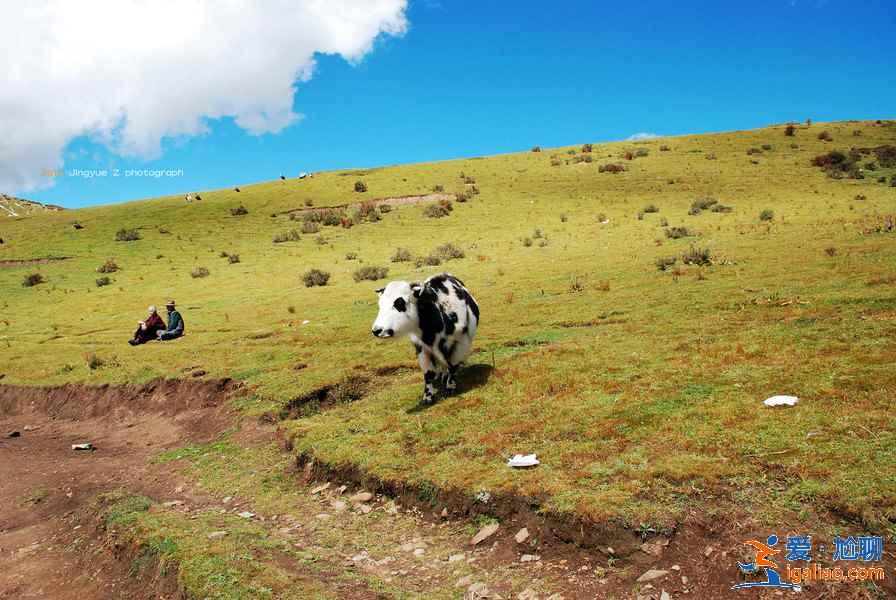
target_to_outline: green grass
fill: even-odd
[[[415,364],[410,345],[385,343],[369,335],[381,282],[353,280],[358,268],[388,264],[390,279],[420,279],[445,268],[465,280],[482,307],[482,323],[470,363],[477,385],[426,410],[414,410],[423,385],[414,371],[401,371],[360,400],[286,424],[297,449],[333,464],[354,464],[379,477],[468,492],[515,493],[543,498],[546,510],[657,528],[673,526],[689,511],[805,511],[824,520],[843,516],[881,527],[896,519],[894,439],[896,234],[862,232],[896,210],[896,189],[876,182],[886,168],[863,180],[831,179],[809,162],[820,153],[855,144],[850,131],[861,128],[864,147],[896,143],[896,125],[853,122],[812,125],[788,139],[779,128],[593,146],[593,163],[565,161],[572,147],[482,158],[316,175],[312,178],[201,193],[203,201],[187,204],[178,196],[0,222],[1,259],[71,256],[67,261],[0,269],[0,364],[7,383],[30,384],[142,382],[160,376],[181,377],[200,367],[211,377],[234,377],[252,384],[253,396],[239,403],[250,414],[272,410],[304,392],[339,381],[357,369]],[[403,205],[350,229],[326,226],[297,240],[274,245],[272,237],[297,225],[281,211],[360,201],[353,182],[363,176],[367,199],[429,193],[437,184],[454,193],[469,187],[459,174],[474,178],[479,192],[441,219],[426,218],[423,206]],[[126,343],[145,307],[174,297],[182,308],[188,335],[174,342],[131,348]],[[420,257],[449,242],[466,255],[437,268],[389,261],[397,245]],[[656,258],[681,255],[691,246],[712,249],[710,266],[677,264],[658,272]],[[538,452],[542,466],[522,473],[503,466],[514,452]],[[670,227],[686,227],[695,237],[668,239],[656,216],[635,217],[647,205],[654,205]],[[797,394],[801,402],[792,409],[768,410],[760,402],[776,393]],[[96,267],[111,257],[120,267],[111,285],[96,288]],[[688,213],[693,201],[709,196],[733,211]],[[332,274],[326,287],[305,287],[301,275],[313,267]],[[40,272],[47,282],[27,289],[21,280],[27,273]],[[115,242],[119,229],[137,229],[141,240]],[[625,163],[624,173],[599,173],[599,164]],[[774,145],[753,165],[746,149]],[[643,147],[652,151],[629,162],[619,155]],[[521,244],[537,228],[547,244]],[[196,266],[208,266],[209,277],[191,278]],[[833,133],[833,144],[816,139],[822,128]],[[243,204],[249,214],[233,218],[229,210]],[[221,252],[240,254],[240,263],[230,264]],[[762,210],[774,211],[772,222],[758,219]],[[100,358],[103,365],[90,370],[88,356]]]

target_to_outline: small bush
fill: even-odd
[[[230,254],[226,257],[228,258],[228,263],[231,264],[235,264],[240,263],[240,258],[239,254]]]
[[[410,262],[413,258],[412,252],[407,248],[401,247],[397,247],[390,258],[391,262]]]
[[[817,136],[818,139],[826,142],[830,142],[834,140],[832,136],[827,130],[820,132]]]
[[[562,161],[559,159],[558,159],[554,158],[556,159],[551,159],[550,164],[551,166],[555,167],[560,166],[562,165]]]
[[[645,148],[640,148],[635,151],[635,155],[634,155],[636,158],[641,157],[645,157],[649,155],[649,149]]]
[[[273,238],[273,243],[283,243],[291,241],[300,241],[300,235],[297,229],[293,229],[289,231],[276,234]]]
[[[424,216],[431,218],[442,218],[447,216],[450,214],[451,210],[441,204],[432,204],[425,207],[423,211]]]
[[[463,190],[455,193],[455,201],[460,203],[464,203],[471,199],[472,193],[468,190]]]
[[[837,253],[837,249],[832,246],[828,246],[830,247],[825,248],[825,253],[830,257],[835,257]]]
[[[665,271],[676,263],[677,259],[674,257],[660,257],[656,259],[655,264],[659,271]]]
[[[445,261],[465,258],[465,252],[453,243],[447,243],[437,247],[432,254]]]
[[[660,210],[657,206],[653,204],[650,204],[646,206],[641,210],[645,213],[656,213],[660,212]]]
[[[884,168],[889,168],[896,167],[896,145],[884,145],[875,147],[873,151],[877,158],[879,165]]]
[[[367,192],[368,189],[366,183],[362,180],[357,180],[354,185],[354,191],[360,193]]]
[[[786,136],[791,137],[795,136],[796,132],[796,127],[792,124],[788,124],[785,129],[785,134]]]
[[[94,353],[88,353],[85,358],[87,365],[90,370],[96,370],[105,366],[106,362]]]
[[[109,258],[101,266],[97,268],[97,273],[112,273],[116,272],[120,269],[117,264],[113,259]]]
[[[382,204],[378,206],[378,209],[379,213],[385,214],[391,212],[392,208],[393,207],[389,204]]]
[[[522,243],[524,247],[530,247],[533,245],[533,241],[530,237],[526,237],[522,239]]]
[[[353,278],[356,283],[365,280],[376,281],[387,277],[389,268],[387,267],[369,265],[357,269],[353,274]]]
[[[660,221],[660,226],[663,227],[667,227],[668,225],[668,219],[664,217],[662,217]]]
[[[535,239],[539,239],[543,237],[543,234],[540,228],[536,228],[533,232],[532,238]]]
[[[665,152],[669,151],[671,150],[669,146],[667,145],[661,145],[659,149],[660,151]]]
[[[773,146],[770,144],[764,144],[761,146],[764,151],[771,151],[773,150]]]
[[[643,211],[638,211],[638,213],[636,215],[637,220],[643,220],[644,215]]]
[[[22,282],[23,287],[32,287],[43,283],[46,281],[43,276],[39,273],[32,273],[24,277],[23,284]]]
[[[593,157],[589,154],[579,154],[581,155],[576,155],[574,159],[574,163],[578,164],[579,163],[589,163],[593,162]]]
[[[715,203],[710,209],[711,212],[718,213],[728,213],[733,211],[733,208],[729,206],[719,203]]]
[[[622,154],[622,158],[629,161],[634,160],[635,156],[633,152],[631,151],[626,151]]]
[[[747,149],[746,153],[747,155],[751,155],[762,154],[762,150],[758,148],[753,147],[748,149]]]
[[[345,259],[348,260],[357,260],[359,256],[357,252],[349,252],[345,254]]]
[[[205,267],[199,266],[194,268],[191,272],[191,277],[195,279],[207,277],[209,274],[209,270]]]
[[[444,192],[444,187],[442,184],[438,184],[434,186],[433,185],[432,190],[435,194],[436,193]]]
[[[560,216],[560,221],[564,223],[568,221],[568,217],[565,213],[561,213]]]
[[[139,232],[135,229],[121,229],[116,232],[115,239],[117,241],[123,242],[136,241],[141,239]]]
[[[773,220],[774,214],[772,210],[768,209],[765,209],[760,212],[759,217],[760,221],[768,222]]]
[[[322,286],[326,286],[330,278],[330,273],[318,269],[312,268],[303,275],[302,279],[306,287]]]
[[[593,145],[591,143],[587,143],[582,145],[581,152],[584,153],[591,153],[593,149]]]
[[[698,215],[701,211],[709,209],[714,205],[718,203],[718,200],[708,197],[699,198],[692,202],[691,206],[689,210],[688,214],[693,215]]]
[[[104,277],[97,278],[95,281],[96,286],[99,287],[103,287],[108,285],[112,283],[112,280],[107,276],[102,276]]]
[[[541,147],[539,146],[535,146],[530,150],[534,153],[540,153],[541,151]]]
[[[705,155],[705,159],[708,160],[717,160],[717,157],[715,153],[708,153]]]
[[[423,257],[419,257],[415,260],[415,264],[417,268],[424,266],[437,266],[441,264],[441,259],[437,256],[433,254]]]
[[[574,275],[570,278],[569,291],[572,293],[577,293],[581,292],[585,290],[585,284],[578,276]]]
[[[229,209],[232,216],[240,216],[247,215],[249,211],[245,206],[241,205],[237,207]]]
[[[691,264],[701,266],[711,264],[711,252],[709,248],[699,248],[693,246],[682,255],[681,257],[683,264]]]
[[[599,173],[620,173],[626,171],[626,166],[619,164],[614,164],[610,163],[610,164],[601,165],[599,168]]]
[[[301,232],[305,234],[312,234],[320,232],[320,227],[319,223],[312,221],[306,221],[302,223]]]
[[[313,200],[309,198],[304,201],[304,206],[308,207],[312,207],[314,204]]]
[[[667,238],[674,239],[679,239],[687,237],[691,237],[695,234],[686,227],[672,227],[665,230],[665,234]]]

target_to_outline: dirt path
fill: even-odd
[[[114,598],[179,598],[183,595],[173,575],[149,579],[133,574],[128,554],[85,522],[84,515],[99,494],[122,489],[148,496],[189,520],[211,514],[253,512],[252,520],[275,538],[317,556],[314,570],[276,554],[259,556],[291,574],[295,583],[310,580],[336,598],[388,598],[398,594],[422,598],[517,598],[522,600],[592,598],[660,599],[668,598],[736,598],[729,586],[738,579],[735,563],[746,537],[759,534],[756,524],[727,525],[701,521],[698,516],[669,539],[652,535],[645,548],[615,559],[613,550],[603,547],[587,549],[540,540],[536,522],[502,521],[497,532],[478,545],[470,545],[470,538],[482,525],[439,505],[426,508],[373,492],[368,498],[339,480],[312,480],[305,472],[290,472],[296,463],[276,446],[276,425],[241,419],[228,406],[229,383],[169,382],[123,388],[96,388],[87,393],[73,386],[40,391],[0,386],[0,565],[0,598],[56,598],[78,600]],[[211,483],[187,460],[160,464],[154,460],[161,452],[211,440],[237,424],[235,433],[226,438],[247,452],[238,461],[249,477],[227,475],[229,457],[210,467],[221,483]],[[803,598],[876,598],[857,584],[845,583],[837,587],[813,586]],[[258,491],[257,478],[278,478],[286,481],[271,500]],[[650,569],[666,571],[654,581],[640,583],[635,580]],[[92,442],[96,451],[74,451],[71,444]],[[519,543],[515,538],[524,524],[530,525],[529,538]]]

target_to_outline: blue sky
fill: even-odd
[[[275,134],[251,135],[228,118],[210,121],[206,134],[163,141],[163,153],[156,159],[123,158],[84,136],[72,140],[64,150],[65,169],[183,169],[182,177],[57,178],[54,186],[19,193],[41,201],[75,207],[229,186],[317,170],[439,160],[593,141],[618,140],[639,132],[678,134],[752,128],[789,120],[831,120],[896,117],[896,43],[896,5],[891,2],[804,1],[710,2],[525,2],[423,0],[411,3],[406,13],[408,28],[403,37],[379,36],[372,51],[354,66],[338,56],[318,56],[313,79],[298,83],[292,109],[305,117]]]

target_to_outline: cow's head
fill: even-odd
[[[413,333],[419,326],[416,302],[421,290],[421,284],[401,281],[395,281],[389,283],[386,287],[378,290],[379,298],[379,312],[372,326],[372,335],[380,338],[401,337]]]

